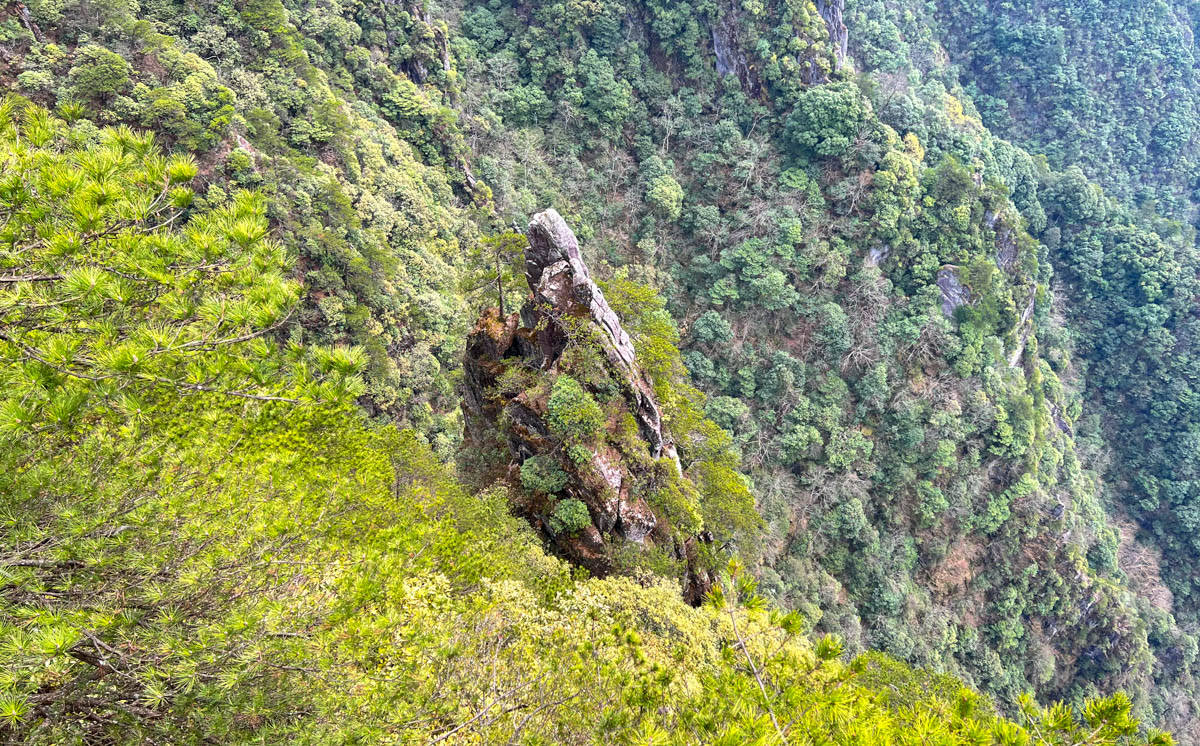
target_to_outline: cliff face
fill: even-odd
[[[502,474],[514,488],[514,510],[538,529],[562,556],[598,575],[631,570],[643,565],[671,565],[683,583],[685,598],[696,604],[712,584],[707,572],[698,568],[697,552],[707,535],[667,518],[666,504],[694,489],[681,473],[678,456],[650,382],[639,366],[632,342],[583,262],[576,237],[556,210],[537,214],[529,225],[525,272],[531,295],[520,312],[503,317],[495,307],[484,312],[467,340],[463,399],[468,449],[491,450]]]
[[[849,38],[848,29],[843,19],[845,4],[845,0],[817,0],[816,6],[819,14],[825,22],[828,28],[830,36],[830,41],[835,51],[838,68],[846,66],[849,61],[848,44]]]

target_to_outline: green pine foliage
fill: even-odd
[[[10,97],[0,100],[0,202],[7,216],[0,238],[0,360],[0,383],[6,391],[2,425],[9,431],[23,434],[69,429],[106,414],[135,417],[156,396],[216,391],[248,398],[343,398],[361,393],[361,382],[352,376],[361,356],[349,349],[315,351],[307,358],[285,355],[270,338],[288,320],[298,298],[297,284],[285,278],[286,261],[280,246],[271,240],[261,197],[245,192],[206,210],[192,210],[194,194],[186,185],[198,172],[194,161],[182,156],[162,157],[150,136],[123,127],[91,132],[71,128],[45,110]],[[299,366],[293,386],[282,389],[268,382]],[[269,386],[278,393],[258,394]]]

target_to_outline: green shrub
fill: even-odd
[[[105,101],[128,87],[131,81],[132,68],[126,60],[119,55],[103,47],[96,45],[87,45],[79,50],[76,63],[67,75],[72,96],[77,99]]]
[[[697,341],[706,344],[725,344],[733,340],[734,335],[730,324],[717,312],[713,310],[708,310],[703,314],[692,324],[691,332]]]
[[[787,119],[783,135],[785,141],[792,145],[797,152],[819,156],[839,156],[845,154],[851,147],[860,130],[866,124],[867,114],[857,87],[852,82],[839,82],[811,87],[803,92],[797,100],[795,108]]]
[[[554,382],[548,404],[548,420],[551,430],[563,439],[578,443],[589,440],[598,435],[604,423],[604,413],[593,397],[573,378],[561,374]]]
[[[662,481],[648,496],[649,503],[662,515],[664,515],[673,527],[682,534],[693,534],[698,532],[705,526],[700,512],[701,495],[693,482],[676,476],[674,464],[668,459],[662,459],[656,464]]]
[[[36,93],[50,90],[53,87],[54,79],[51,73],[44,71],[31,70],[20,73],[17,77],[18,86],[24,91]]]
[[[520,478],[523,486],[527,489],[536,492],[551,494],[561,491],[566,485],[568,477],[550,455],[537,455],[525,460],[520,469]]]
[[[585,446],[577,444],[573,444],[566,447],[566,452],[569,459],[575,464],[580,466],[591,461],[593,452]]]
[[[920,502],[916,512],[920,526],[927,527],[934,525],[949,508],[949,502],[942,490],[928,480],[920,482],[917,486],[917,490]]]
[[[571,534],[581,530],[591,524],[590,514],[585,504],[577,499],[570,498],[559,501],[549,519],[550,527],[556,534],[561,533]]]
[[[681,214],[684,195],[681,185],[671,175],[661,175],[653,180],[647,189],[646,200],[658,213],[672,221],[678,220]]]

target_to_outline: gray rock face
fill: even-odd
[[[870,249],[867,256],[864,260],[864,267],[878,267],[888,258],[891,252],[891,245],[885,245],[876,247]]]
[[[727,41],[724,34],[720,33],[715,26],[712,30],[712,40],[716,61],[716,67],[718,74],[723,77],[734,73],[734,61],[731,47]]]
[[[989,211],[985,216],[985,223],[988,228],[996,231],[996,237],[995,244],[996,248],[995,261],[998,267],[1007,273],[1012,274],[1016,272],[1020,253],[1014,230],[1007,220],[1001,223],[999,215]]]
[[[1035,307],[1037,289],[1035,285],[1031,290],[1024,309],[1016,327],[1018,334],[1018,343],[1009,359],[1009,366],[1015,368],[1019,365],[1023,356],[1028,339],[1033,329],[1031,321]]]
[[[845,0],[817,0],[816,5],[819,14],[825,22],[829,32],[831,41],[834,47],[837,64],[840,69],[848,63],[848,29],[843,19]]]
[[[735,76],[744,92],[751,95],[765,95],[762,77],[749,60],[740,32],[741,22],[740,17],[742,10],[740,0],[718,0],[717,18],[711,23],[710,30],[716,70],[719,76]],[[811,84],[819,82],[822,75],[811,66],[804,74],[805,82]]]
[[[577,239],[563,218],[551,208],[534,216],[528,228],[529,249],[526,254],[525,265],[526,279],[537,300],[548,303],[557,310],[570,311],[572,306],[581,306],[604,329],[622,366],[631,368],[636,358],[631,340],[621,327],[619,319],[609,306],[598,286],[592,281],[589,270],[580,255]]]
[[[952,318],[956,309],[961,306],[966,305],[970,302],[971,294],[970,289],[961,282],[958,275],[957,268],[948,266],[939,270],[935,281],[941,292],[941,311],[948,318]]]

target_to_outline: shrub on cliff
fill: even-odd
[[[591,440],[599,434],[604,424],[604,413],[592,395],[586,391],[576,379],[566,375],[560,375],[554,382],[548,402],[548,415],[547,420],[552,431],[566,441],[575,444],[581,444]]]
[[[581,500],[569,498],[558,502],[550,518],[551,529],[558,533],[574,533],[591,524],[591,519],[586,506]]]
[[[520,479],[523,486],[530,491],[551,494],[561,491],[567,484],[568,476],[550,455],[535,455],[525,460],[522,464],[520,470]]]

